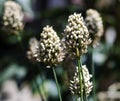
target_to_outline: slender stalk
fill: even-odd
[[[41,96],[42,92],[43,91],[39,89],[39,86],[36,80],[34,78],[34,84],[35,84],[38,91],[38,93],[39,95],[42,100],[43,101],[45,101],[43,96]]]
[[[83,101],[83,90],[82,87],[83,89],[82,80],[81,69],[79,59],[79,52],[77,47],[76,49],[77,59],[78,69],[79,73],[78,73],[80,84],[80,101]]]
[[[76,95],[75,97],[74,95],[75,101],[79,101],[79,100]]]
[[[78,97],[76,95],[75,97],[75,101],[79,101]]]
[[[76,101],[79,101],[79,99],[80,98],[76,97]]]
[[[44,83],[44,79],[42,75],[43,74],[39,75],[39,77],[42,83],[42,88],[41,86],[42,90],[41,93],[42,91],[42,95],[44,99],[44,101],[48,101],[48,100],[47,96],[44,95],[47,95],[45,89],[44,91],[44,86],[43,81]],[[38,68],[40,74],[41,72],[41,71],[39,67],[41,66],[37,64],[36,65]]]
[[[56,83],[57,88],[59,97],[60,99],[60,101],[62,101],[61,92],[60,91],[58,82],[56,74],[54,67],[52,67],[53,72]]]
[[[91,63],[92,71],[93,79],[92,77],[93,87],[93,93],[92,91],[94,101],[96,101],[96,88],[95,75],[95,69],[93,59],[93,55],[94,49],[92,47],[92,55],[91,53],[92,60],[91,58],[92,62]]]
[[[80,64],[79,62],[81,68],[81,72],[83,80],[84,89],[83,90],[83,94],[85,94],[85,99],[84,97],[85,101],[89,101],[87,99],[86,90],[84,77],[83,72],[81,59],[79,59]]]
[[[41,77],[42,85],[42,89],[43,87],[42,91],[42,95],[44,99],[44,101],[48,101],[48,97],[45,95],[47,95],[45,90],[44,89],[44,84],[43,83],[44,81]]]
[[[41,93],[41,97],[42,96],[44,101],[47,101],[47,97],[45,97],[45,93],[44,88],[43,81],[40,77],[42,83],[40,89]]]
[[[42,96],[40,95],[44,93],[42,93],[42,91],[39,87],[39,85],[36,80],[37,79],[33,79],[35,85],[37,89],[39,95],[42,100],[42,101],[46,101],[45,100],[43,95]],[[32,72],[31,71],[33,78],[35,74],[33,68],[32,67],[30,68]]]

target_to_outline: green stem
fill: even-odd
[[[43,83],[44,81],[44,79],[42,75],[41,71],[39,67],[41,66],[37,64],[35,65],[38,67],[39,73],[41,73],[41,75],[39,75],[39,77],[42,83],[42,87],[40,88],[42,88],[41,92],[43,93],[41,93],[44,99],[44,101],[48,101],[48,97],[44,95],[47,95],[45,90],[43,89],[45,88]]]
[[[93,59],[93,55],[94,49],[92,47],[92,56],[91,54],[92,58],[92,64],[91,62],[92,71],[93,79],[92,77],[93,87],[93,93],[92,91],[94,101],[96,101],[96,88],[95,75],[95,69]]]
[[[76,97],[76,101],[79,101],[78,97],[77,99]]]
[[[76,97],[78,96],[75,96],[75,101],[79,101],[80,100]]]
[[[62,101],[61,92],[60,91],[58,82],[56,74],[54,67],[52,67],[53,72],[56,83],[57,88],[59,97],[60,99],[60,101]]]
[[[82,82],[82,78],[80,65],[79,56],[79,51],[77,47],[76,49],[77,59],[78,69],[78,73],[80,84],[80,101],[83,101],[83,92],[82,89],[83,91],[82,87],[83,89]]]
[[[36,80],[34,78],[34,84],[35,84],[38,91],[38,93],[40,97],[42,100],[43,101],[45,101],[43,97],[44,96],[41,96],[42,93],[40,89],[39,90],[39,86]]]
[[[81,90],[80,88],[81,96],[80,94],[81,97],[81,101],[83,101],[83,91],[82,87],[83,89],[82,78],[81,70],[79,58],[77,59],[78,65],[79,76],[80,86]]]
[[[36,79],[33,78],[33,80],[34,83],[37,89],[39,95],[42,100],[43,101],[45,101],[44,97],[42,95],[41,97],[42,91],[39,87],[39,84],[38,84]],[[35,74],[32,66],[31,68],[30,68],[32,72],[31,72],[33,77],[35,76]]]
[[[76,101],[80,101],[79,100],[76,96]]]
[[[37,88],[38,93],[42,101],[45,101],[44,96],[40,94],[42,94],[42,91],[39,87],[39,85],[37,81],[34,77],[35,75],[33,67],[31,67],[30,70],[31,70],[31,74],[33,77],[33,83],[34,83],[36,88]]]
[[[81,68],[81,72],[83,80],[84,89],[83,90],[83,94],[85,94],[85,101],[89,101],[87,99],[86,90],[84,77],[83,72],[81,59],[79,59],[80,64],[79,62]]]
[[[42,77],[40,77],[42,83],[40,88],[41,94],[44,100],[45,101],[47,101],[47,97],[45,97],[44,85],[43,82]]]

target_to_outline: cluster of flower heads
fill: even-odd
[[[92,76],[93,75],[89,74],[89,72],[85,64],[84,66],[83,64],[82,68],[83,74],[83,78],[81,78],[82,80],[82,86],[83,84],[82,88],[82,93],[85,93],[83,91],[86,90],[85,92],[87,96],[89,95],[92,90],[93,86],[91,81],[90,83],[90,80]],[[78,96],[80,96],[81,92],[80,93],[81,90],[79,78],[79,74],[78,67],[76,67],[76,71],[74,75],[73,80],[70,80],[70,89],[72,93]],[[85,83],[85,87],[83,83],[83,81]]]
[[[64,54],[62,46],[60,39],[57,34],[53,29],[53,28],[47,25],[48,26],[44,27],[42,33],[40,35],[40,39],[39,43],[35,40],[34,39],[34,43],[30,42],[30,46],[31,46],[29,51],[28,52],[28,58],[32,60],[36,60],[36,61],[45,63],[48,67],[51,66],[55,66],[61,62],[62,62],[64,58]]]
[[[66,26],[64,30],[64,36],[62,42],[60,39],[57,34],[53,29],[53,28],[47,25],[48,26],[44,27],[42,32],[40,35],[40,41],[35,40],[37,39],[32,39],[29,44],[30,47],[28,53],[28,58],[36,61],[45,63],[48,67],[57,65],[61,62],[62,62],[65,56],[67,50],[67,53],[76,58],[77,57],[87,52],[88,47],[91,43],[92,41],[92,44],[95,44],[102,35],[103,33],[103,29],[102,20],[98,12],[90,9],[90,10],[87,11],[87,15],[85,21],[85,23],[83,17],[82,18],[81,14],[77,14],[75,13],[69,16],[68,20],[68,24]],[[79,76],[80,71],[78,71],[78,66],[74,75],[73,80],[70,80],[70,88],[72,93],[77,95],[80,96],[80,94],[85,92],[87,96],[89,95],[92,90],[93,86],[91,81],[90,83],[90,80],[92,76],[89,72],[86,66],[85,65],[81,67],[82,69],[83,74],[82,83],[82,93],[81,90],[79,78],[78,74]],[[66,51],[64,51],[64,47],[62,46],[65,46]]]
[[[3,30],[4,28],[6,32],[9,33],[17,34],[21,31],[23,30],[23,14],[22,9],[20,5],[13,1],[6,1],[4,5],[3,21]]]
[[[89,33],[87,27],[86,27],[82,16],[80,15],[82,14],[78,14],[74,13],[75,14],[70,15],[68,19],[68,24],[64,30],[64,38],[66,47],[68,50],[70,52],[74,55],[76,55],[76,49],[77,47],[79,51],[79,55],[83,54],[87,52],[87,48],[88,46],[91,42],[91,41],[89,37]]]
[[[86,18],[85,19],[86,25],[89,31],[91,39],[92,39],[92,46],[95,47],[98,43],[98,42],[103,34],[103,24],[102,19],[100,15],[97,11],[92,9],[88,9],[86,12]]]

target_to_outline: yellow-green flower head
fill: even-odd
[[[86,12],[86,20],[85,18],[86,25],[89,31],[91,39],[92,39],[92,43],[91,43],[94,48],[98,43],[98,42],[103,34],[103,24],[102,19],[99,13],[100,12],[96,12],[98,11],[92,9],[88,9]]]
[[[42,32],[40,36],[41,37],[39,45],[39,50],[40,54],[39,57],[39,61],[44,62],[46,65],[51,66],[55,66],[61,62],[62,62],[64,57],[63,48],[62,48],[60,39],[57,34],[53,29],[53,28],[47,25],[48,26],[44,27]]]
[[[68,19],[68,24],[64,30],[64,39],[67,50],[73,54],[74,55],[76,55],[76,47],[79,51],[79,55],[83,54],[87,52],[87,48],[91,41],[89,37],[89,33],[87,27],[86,27],[82,16],[80,15],[82,14],[78,14],[74,13],[75,14],[70,15]]]
[[[3,29],[8,33],[17,34],[21,31],[23,30],[23,14],[22,9],[20,5],[13,1],[6,1],[4,5],[3,21]]]
[[[27,55],[28,59],[34,62],[36,62],[38,60],[39,54],[39,41],[35,38],[31,38],[29,42],[29,50],[27,51]]]
[[[83,77],[82,80],[82,94],[84,90],[85,87],[86,92],[85,90],[85,92],[88,97],[89,95],[92,90],[93,86],[92,82],[90,82],[90,80],[92,76],[93,75],[89,74],[89,72],[86,66],[87,65],[83,65],[82,67],[84,80],[85,86],[84,86],[83,81]],[[71,79],[70,82],[70,89],[73,95],[74,94],[78,96],[80,96],[81,90],[79,78],[79,73],[78,75],[79,71],[78,73],[78,68],[77,66],[75,74],[72,81]]]

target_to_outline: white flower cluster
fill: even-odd
[[[9,33],[18,34],[18,32],[22,31],[23,27],[23,14],[21,6],[13,1],[6,1],[4,5],[4,9],[3,20],[3,27],[5,30],[6,31]]]
[[[89,74],[89,72],[85,64],[84,66],[83,64],[82,69],[83,72],[84,82],[83,79],[82,77],[82,94],[85,88],[86,91],[85,92],[87,95],[88,96],[92,90],[93,86],[91,81],[90,83],[90,80],[92,76],[93,75]],[[81,89],[80,91],[81,87],[80,86],[79,76],[78,72],[79,74],[78,70],[78,66],[76,69],[75,76],[74,74],[73,80],[70,80],[70,89],[72,93],[78,96],[80,96],[80,95],[81,91],[80,93]],[[85,83],[85,87],[83,83],[83,82]]]
[[[85,18],[86,25],[89,31],[92,41],[92,45],[95,47],[98,43],[98,42],[100,39],[100,38],[103,34],[103,24],[102,19],[99,13],[100,12],[95,11],[97,10],[90,9],[86,11],[86,20]]]
[[[73,54],[73,52],[75,56],[76,54],[76,49],[77,47],[79,51],[79,55],[80,55],[87,52],[87,48],[91,41],[89,37],[89,33],[87,27],[86,27],[82,16],[80,15],[82,14],[78,14],[74,13],[74,14],[69,16],[68,20],[68,24],[65,29],[64,32],[64,38],[66,46],[66,47],[69,51],[70,52]]]
[[[29,42],[29,50],[27,51],[27,55],[28,59],[29,59],[33,61],[37,61],[37,59],[39,55],[39,43],[37,39],[35,38],[31,38]]]
[[[41,36],[41,37],[39,45],[39,54],[40,52],[39,57],[39,61],[46,63],[48,66],[54,66],[58,64],[58,63],[63,61],[64,55],[63,48],[61,46],[61,42],[59,37],[58,37],[56,32],[54,31],[52,27],[48,26],[47,26],[45,27],[44,27],[42,32],[40,36]]]

